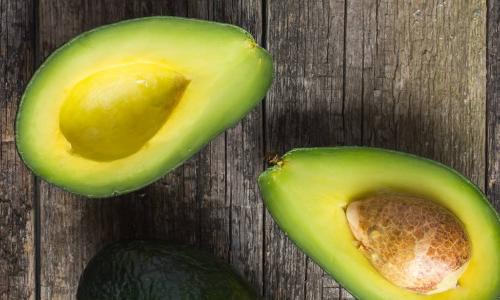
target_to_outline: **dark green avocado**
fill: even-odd
[[[227,264],[206,253],[188,246],[174,245],[164,241],[145,241],[137,240],[115,242],[105,247],[93,257],[85,269],[80,279],[77,294],[77,300],[167,300],[171,299],[194,300],[198,299],[215,300],[221,299],[226,300],[233,299],[237,300],[258,299],[257,295],[241,277]]]

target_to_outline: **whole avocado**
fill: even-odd
[[[205,299],[209,300],[226,299],[242,300],[249,299],[258,299],[257,295],[241,277],[227,264],[206,253],[188,246],[174,245],[164,241],[148,240],[136,240],[132,241],[122,241],[111,243],[96,254],[91,260],[85,269],[80,279],[77,294],[77,300],[156,300],[181,299],[186,300]]]

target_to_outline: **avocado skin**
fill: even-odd
[[[164,241],[154,241],[137,240],[133,241],[121,241],[110,244],[104,248],[89,262],[80,279],[77,294],[77,300],[157,300],[178,299],[187,300],[204,299],[208,300],[227,299],[244,300],[259,299],[257,295],[241,277],[227,264],[203,252],[188,246],[174,245]]]

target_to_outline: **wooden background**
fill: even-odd
[[[500,202],[500,2],[480,0],[344,0],[230,0],[226,1],[110,0],[0,0],[0,299],[74,299],[78,279],[83,267],[99,248],[110,241],[127,238],[159,238],[188,243],[207,250],[231,263],[267,299],[349,299],[353,298],[295,247],[278,228],[264,208],[256,184],[256,177],[265,167],[264,156],[272,152],[282,153],[296,146],[369,145],[402,150],[438,160],[461,171],[485,191],[498,210]],[[23,165],[16,153],[14,139],[14,123],[17,104],[29,78],[47,55],[70,38],[93,27],[124,19],[150,15],[178,15],[233,23],[246,28],[272,53],[275,61],[276,78],[266,100],[242,121],[210,143],[206,148],[178,169],[151,186],[126,196],[102,200],[89,200],[69,194],[34,177]]]

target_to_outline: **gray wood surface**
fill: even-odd
[[[343,112],[344,107],[343,94],[344,51],[344,1],[310,1],[294,0],[292,1],[270,1],[268,9],[268,48],[274,57],[276,73],[275,81],[266,101],[265,114],[266,153],[276,152],[281,154],[295,147],[336,145],[344,143]],[[265,221],[265,296],[269,299],[321,299],[324,286],[328,288],[331,296],[338,298],[339,292],[338,285],[334,283],[296,247],[288,240],[267,212]]]
[[[0,296],[0,300],[23,299],[34,299],[35,273],[35,260],[34,219],[33,198],[34,194],[33,177],[23,165],[16,152],[14,137],[15,133],[14,122],[19,99],[28,80],[34,70],[34,54],[33,9],[31,1],[12,1],[0,0]]]
[[[110,241],[128,238],[159,238],[191,244],[206,250],[231,263],[267,299],[352,299],[350,295],[293,245],[281,231],[263,207],[256,184],[256,177],[265,167],[265,156],[272,153],[283,153],[295,147],[347,145],[369,145],[406,151],[438,160],[459,170],[485,190],[498,209],[500,204],[500,3],[489,0],[489,21],[486,25],[487,9],[485,0],[428,1],[378,0],[312,1],[288,0],[229,0],[225,1],[121,0],[40,0],[36,1],[0,0],[0,299],[74,299],[79,276],[85,265],[98,249]],[[88,29],[120,20],[149,15],[178,15],[233,23],[246,28],[270,51],[275,60],[276,79],[266,100],[233,128],[221,135],[185,164],[153,185],[126,196],[90,200],[67,193],[40,180],[35,181],[19,160],[14,147],[14,122],[16,107],[25,84],[37,64],[70,38]]]
[[[487,75],[487,138],[487,151],[486,190],[488,198],[492,201],[496,209],[500,211],[500,1],[488,1],[488,23],[487,30],[488,34]]]

